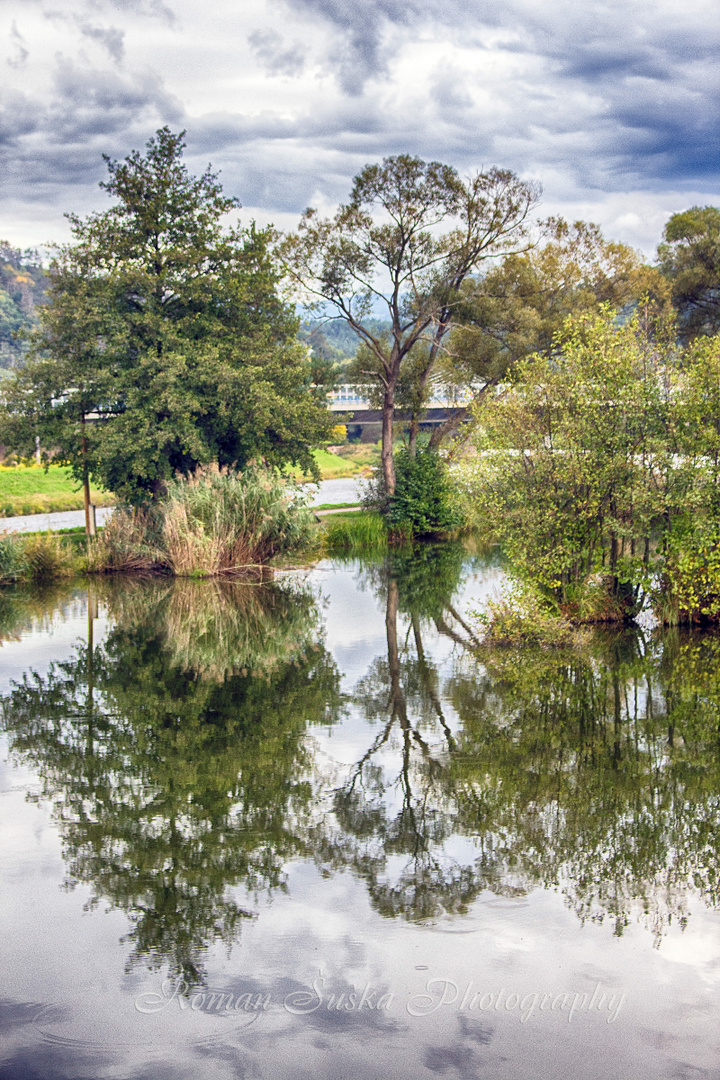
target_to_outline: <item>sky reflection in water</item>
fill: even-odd
[[[720,639],[638,631],[595,633],[582,651],[479,651],[468,612],[499,572],[451,544],[373,562],[326,563],[267,587],[160,581],[101,581],[90,589],[0,596],[2,718],[8,750],[2,772],[2,824],[5,909],[2,1077],[501,1077],[712,1076],[718,1059],[720,743]]]

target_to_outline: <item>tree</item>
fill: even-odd
[[[637,252],[623,244],[605,240],[598,225],[581,221],[571,224],[558,216],[542,222],[543,241],[529,251],[510,254],[483,276],[468,278],[461,289],[462,299],[448,352],[440,365],[444,382],[463,390],[474,389],[476,399],[504,379],[520,359],[536,352],[548,356],[553,353],[557,336],[568,317],[599,312],[603,303],[619,309],[631,306],[647,294],[663,302],[668,290],[660,272],[644,265]],[[470,407],[457,410],[433,436],[434,444],[469,417]]]
[[[525,247],[527,217],[538,198],[539,189],[506,170],[492,169],[463,181],[453,167],[401,154],[365,167],[354,180],[349,202],[341,206],[332,219],[321,220],[313,209],[307,210],[296,233],[285,238],[281,252],[288,275],[303,296],[314,303],[316,310],[344,319],[375,359],[366,376],[379,379],[382,389],[382,468],[386,496],[394,495],[393,424],[398,383],[414,349],[423,341],[428,345],[426,361],[417,378],[421,389],[425,386],[442,352],[458,301],[461,283],[487,258]],[[381,310],[389,317],[390,329],[386,338],[371,327],[371,318]]]
[[[313,369],[306,349],[296,339],[298,320],[277,294],[278,275],[270,255],[271,231],[224,224],[239,202],[225,195],[211,170],[193,178],[183,163],[184,136],[163,128],[148,142],[145,157],[136,151],[122,162],[107,160],[109,179],[101,185],[116,201],[110,209],[82,220],[70,214],[74,243],[58,248],[50,268],[50,304],[43,310],[33,358],[6,391],[5,441],[24,447],[39,433],[48,457],[69,464],[78,480],[86,484],[89,477],[130,502],[141,502],[157,495],[174,473],[189,474],[203,462],[242,467],[250,459],[261,458],[276,466],[292,461],[312,470],[311,446],[322,440],[332,424],[320,388],[313,388]]]
[[[700,335],[715,334],[720,330],[720,209],[712,206],[691,208],[670,218],[664,229],[664,241],[658,246],[658,263],[661,271],[670,280],[673,301],[677,309],[679,330],[683,339],[689,341]]]
[[[562,612],[581,621],[611,621],[634,617],[650,584],[656,525],[683,500],[678,490],[677,449],[669,425],[675,384],[673,346],[651,338],[645,321],[636,316],[624,322],[607,312],[569,321],[552,357],[536,355],[519,362],[504,392],[485,397],[478,412],[478,458],[465,466],[474,498],[504,544],[514,571],[560,605]]]

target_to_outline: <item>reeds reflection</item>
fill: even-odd
[[[344,698],[339,691],[340,674],[325,641],[317,596],[306,587],[162,581],[103,583],[102,603],[113,619],[105,640],[83,646],[41,675],[29,671],[1,702],[12,753],[37,769],[60,826],[69,886],[81,883],[128,915],[130,963],[163,966],[192,984],[202,980],[206,951],[216,941],[232,944],[262,896],[286,887],[288,861],[302,857],[327,874],[351,870],[381,916],[411,920],[461,919],[481,895],[524,896],[539,887],[559,891],[581,920],[605,921],[616,935],[638,920],[660,940],[670,921],[687,919],[689,895],[720,904],[720,636],[629,631],[593,634],[580,649],[483,649],[464,613],[460,590],[469,567],[462,548],[437,544],[372,563],[353,562],[334,600],[332,566],[322,572],[331,603],[342,603],[348,627],[382,636],[382,648]],[[350,577],[377,600],[376,626],[358,625]],[[320,725],[347,723],[349,738],[328,739],[319,755]]]
[[[43,797],[52,801],[61,832],[69,886],[90,884],[96,904],[101,898],[126,912],[131,925],[129,967],[139,960],[184,977],[189,986],[203,979],[203,955],[215,940],[231,945],[252,910],[252,896],[284,887],[284,861],[306,849],[304,819],[311,810],[312,759],[305,736],[309,726],[333,721],[338,702],[338,672],[324,645],[316,600],[308,590],[189,582],[169,584],[135,582],[103,594],[116,622],[101,645],[79,646],[69,660],[53,664],[44,676],[28,672],[1,704],[13,752],[36,768],[44,783]],[[229,894],[231,885],[244,887],[249,902],[243,906]],[[187,626],[177,642],[173,631],[184,618]],[[90,628],[94,599],[89,597]]]

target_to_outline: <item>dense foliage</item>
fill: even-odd
[[[277,293],[278,276],[269,253],[270,231],[224,224],[238,202],[224,195],[214,173],[191,177],[182,161],[183,137],[164,128],[149,141],[145,157],[135,151],[123,162],[108,161],[109,180],[101,186],[116,200],[110,209],[83,220],[71,216],[74,242],[57,250],[49,271],[49,304],[43,309],[33,357],[7,387],[3,440],[15,448],[32,447],[38,434],[47,453],[70,465],[78,480],[92,479],[135,504],[157,495],[176,472],[188,476],[200,463],[239,466],[259,456],[275,466],[293,461],[313,472],[311,449],[332,426],[306,350],[296,339],[297,319]]]
[[[720,520],[720,391],[720,340],[706,339],[684,354],[676,349],[673,332],[638,316],[624,321],[609,313],[568,322],[551,357],[533,356],[519,363],[512,380],[498,393],[486,399],[478,413],[477,456],[466,474],[473,504],[504,545],[515,572],[575,621],[611,621],[632,619],[651,592],[664,620],[701,621],[718,615],[717,539]]]
[[[37,308],[44,302],[47,279],[37,252],[16,249],[6,242],[0,242],[0,368],[12,368],[21,363],[27,350],[29,336],[37,321]]]
[[[395,493],[387,504],[385,515],[388,527],[392,531],[418,536],[451,531],[461,524],[461,515],[452,503],[452,495],[445,465],[437,452],[427,447],[420,447],[413,457],[406,448],[401,448],[396,455],[396,471],[397,481]]]
[[[673,301],[678,314],[679,331],[685,340],[720,331],[720,210],[716,207],[697,207],[672,215],[665,227],[663,241],[658,249],[659,266],[670,283]]]

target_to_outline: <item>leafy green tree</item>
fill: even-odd
[[[477,457],[464,468],[475,506],[506,547],[512,568],[576,618],[600,621],[629,618],[638,611],[651,578],[654,527],[680,500],[670,419],[675,360],[673,346],[654,339],[638,315],[622,323],[610,312],[568,321],[552,358],[538,354],[518,363],[505,390],[485,398],[478,412]]]
[[[393,452],[393,426],[398,385],[409,358],[421,341],[428,345],[424,366],[416,375],[420,391],[430,378],[453,320],[462,283],[485,259],[526,247],[526,220],[538,197],[538,189],[506,170],[493,169],[463,181],[452,167],[402,154],[365,167],[354,180],[349,202],[339,208],[333,219],[321,220],[313,209],[307,210],[296,233],[285,238],[281,251],[287,273],[303,298],[313,303],[321,314],[329,310],[349,325],[374,358],[366,376],[379,380],[382,390],[382,465],[386,496],[394,495],[396,479]],[[374,323],[380,311],[386,313],[390,331],[378,333]]]
[[[37,252],[30,250],[22,251],[0,240],[0,367],[14,367],[23,362],[27,349],[27,339],[37,323],[38,307],[45,301],[46,275]]]
[[[689,341],[699,336],[717,333],[720,329],[720,208],[708,206],[691,208],[670,218],[664,229],[664,239],[658,248],[658,266],[670,282],[673,300],[678,314],[678,328],[683,340]]]
[[[580,221],[570,224],[559,216],[542,222],[543,241],[526,252],[511,253],[482,276],[469,277],[461,287],[462,301],[447,353],[439,365],[444,383],[472,392],[476,401],[506,377],[520,359],[533,354],[553,355],[556,339],[568,317],[598,314],[604,303],[621,310],[635,304],[646,294],[662,303],[666,298],[667,286],[659,271],[643,265],[639,254],[624,244],[606,241],[597,225]],[[470,417],[471,410],[468,406],[453,413],[446,424],[433,435],[433,446]]]
[[[136,151],[122,162],[107,160],[109,179],[101,185],[115,201],[110,209],[83,220],[70,215],[74,242],[57,250],[49,271],[50,302],[43,310],[33,358],[5,390],[4,441],[19,448],[30,444],[38,433],[49,457],[69,464],[79,482],[89,478],[135,504],[157,495],[174,473],[188,474],[204,462],[237,467],[256,457],[278,466],[291,461],[313,471],[311,447],[325,437],[331,425],[321,389],[312,385],[313,370],[305,348],[296,340],[297,319],[277,293],[278,273],[270,254],[271,231],[224,224],[239,203],[224,194],[213,172],[191,177],[182,161],[184,138],[164,127],[148,142],[145,156]]]

